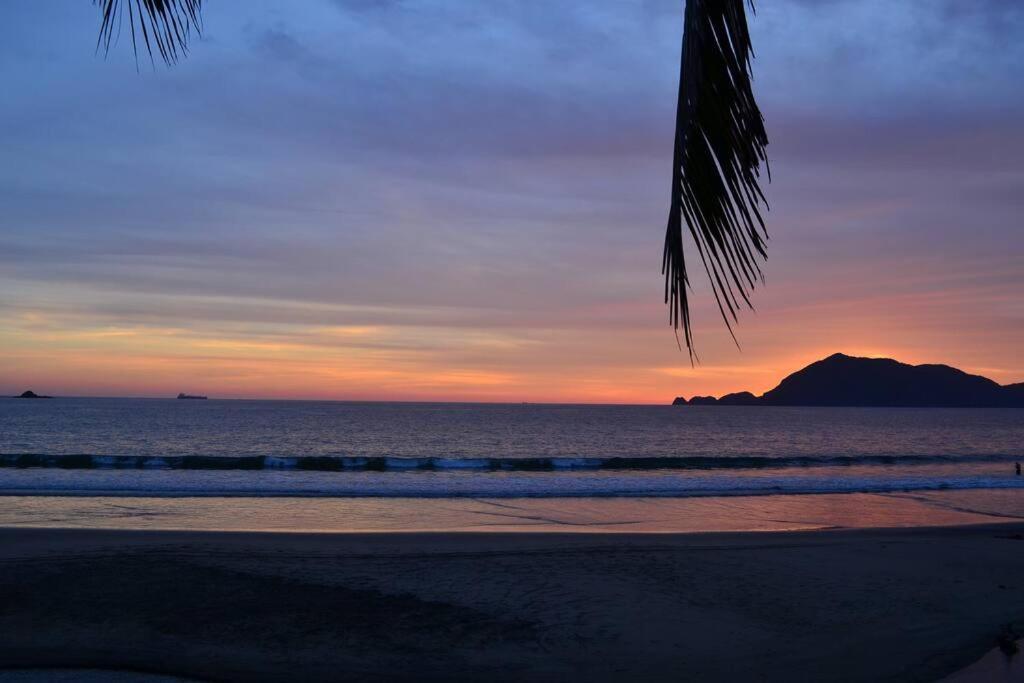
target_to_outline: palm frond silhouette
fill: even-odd
[[[664,247],[665,298],[673,328],[682,330],[692,361],[694,350],[688,294],[690,283],[684,254],[682,224],[686,224],[712,288],[721,315],[735,342],[732,326],[742,305],[752,307],[750,295],[757,281],[764,281],[760,261],[767,259],[762,205],[766,211],[767,203],[759,185],[760,164],[768,165],[765,151],[768,141],[763,118],[752,92],[751,75],[752,49],[746,14],[747,0],[686,0],[672,175],[671,202]]]
[[[193,33],[199,34],[201,30],[201,10],[202,0],[92,0],[102,11],[102,21],[97,43],[97,49],[102,48],[106,54],[117,40],[126,23],[131,37],[132,45],[137,61],[140,45],[144,46],[152,62],[155,52],[169,66],[188,54],[189,41]]]

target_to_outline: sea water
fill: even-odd
[[[550,509],[553,499],[583,501],[557,508],[584,510],[583,518],[608,520],[601,515],[623,505],[587,503],[601,499],[662,499],[659,510],[684,509],[708,517],[683,499],[736,497],[779,498],[757,503],[760,510],[806,494],[860,494],[903,498],[902,506],[914,499],[969,514],[1017,515],[1024,495],[1024,477],[1015,476],[1014,463],[1024,458],[1024,409],[938,409],[395,403],[212,400],[62,399],[0,401],[0,513],[17,518],[31,497],[158,498],[262,499],[253,510],[272,510],[271,498],[403,500],[387,504],[395,511],[418,499],[411,511],[441,510],[447,499],[535,500],[524,507]],[[348,504],[348,517],[379,513],[379,503]],[[818,511],[808,523],[819,524],[828,516]],[[321,503],[321,516],[330,517],[332,504]],[[414,524],[418,512],[395,528]],[[749,509],[734,516],[751,518]]]

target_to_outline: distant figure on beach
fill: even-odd
[[[1021,476],[1021,465],[1019,462],[1015,463],[1015,472],[1017,476]]]

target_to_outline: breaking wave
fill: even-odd
[[[761,456],[711,457],[704,456],[654,457],[597,457],[477,458],[430,457],[283,456],[208,456],[202,455],[168,456],[16,453],[0,454],[0,467],[13,468],[205,470],[296,470],[330,472],[335,471],[452,471],[529,472],[587,470],[622,470],[645,471],[670,470],[754,470],[774,468],[805,468],[859,466],[907,466],[936,464],[1012,462],[1021,458],[1010,455],[876,455],[768,457]]]

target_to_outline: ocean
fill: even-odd
[[[777,498],[776,503],[757,502],[758,510],[787,501],[809,494],[879,494],[922,501],[946,492],[943,507],[953,509],[971,497],[966,511],[976,512],[980,501],[993,513],[1016,516],[1022,507],[1024,477],[1014,475],[1014,463],[1024,458],[1024,411],[1013,409],[830,408],[312,402],[301,401],[60,398],[57,400],[0,400],[0,494],[6,498],[7,523],[30,507],[33,516],[76,503],[55,503],[53,497],[95,498],[107,501],[132,498],[195,515],[199,498],[240,499],[228,507],[265,517],[281,507],[270,498],[346,500],[346,514],[376,519],[405,509],[409,526],[427,511],[449,510],[442,501],[486,499],[492,507],[504,499],[535,500],[527,508],[573,509],[585,519],[605,517],[623,503],[596,503],[600,499],[630,499],[633,510],[643,499],[662,499],[657,509],[697,510],[703,504],[684,499],[740,497]],[[303,507],[304,525],[317,527],[315,509],[328,510],[330,503]],[[750,516],[735,499],[729,504],[739,517]],[[193,500],[183,509],[173,498]],[[281,515],[296,513],[292,503]]]

